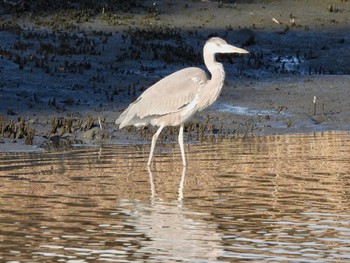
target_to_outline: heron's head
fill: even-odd
[[[218,37],[211,37],[206,43],[204,47],[204,53],[212,54],[219,53],[240,53],[244,54],[249,53],[249,52],[243,49],[230,45],[224,40]]]

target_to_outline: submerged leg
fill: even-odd
[[[184,152],[183,136],[184,124],[181,124],[179,131],[178,141],[180,146],[181,153],[183,165],[184,167],[186,166],[185,151]]]
[[[151,148],[149,157],[147,165],[150,166],[153,156],[153,154],[155,146],[157,140],[159,135],[164,127],[164,125],[161,125],[155,134],[153,135],[152,140]]]

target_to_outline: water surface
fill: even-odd
[[[37,262],[49,261],[72,262],[95,262],[100,261],[123,262],[306,262],[348,262],[350,258],[350,163],[350,137],[348,133],[325,133],[263,137],[243,138],[189,145],[186,149],[189,166],[183,170],[177,144],[158,144],[154,164],[149,171],[146,167],[149,145],[127,145],[77,148],[61,152],[29,153],[0,153],[0,261]]]

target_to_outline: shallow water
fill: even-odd
[[[222,104],[220,108],[218,108],[218,111],[221,112],[226,112],[235,114],[240,115],[254,116],[259,115],[268,115],[278,113],[274,110],[258,110],[250,109],[245,107],[239,106],[235,106],[225,103],[227,104]]]
[[[0,261],[41,262],[45,261],[84,262],[110,261],[115,262],[239,262],[243,261],[260,262],[345,262],[350,260],[350,163],[350,134],[330,132],[326,133],[234,139],[215,143],[192,144],[186,148],[189,166],[185,171],[182,167],[177,144],[159,144],[152,171],[146,169],[149,145],[128,145],[78,148],[63,152],[37,153],[0,153]]]

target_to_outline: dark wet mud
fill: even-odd
[[[139,1],[117,2],[114,6],[108,1],[93,5],[88,1],[55,2],[51,1],[2,1],[0,8],[0,143],[0,147],[21,147],[26,144],[49,148],[66,147],[73,144],[90,143],[114,143],[130,141],[147,141],[154,130],[150,127],[142,130],[131,128],[119,131],[114,122],[123,109],[148,87],[164,76],[187,66],[204,67],[201,55],[203,45],[208,37],[216,35],[250,51],[249,56],[217,56],[218,60],[224,63],[226,74],[226,82],[222,94],[214,105],[194,118],[186,128],[188,140],[199,140],[209,137],[247,136],[329,130],[349,130],[349,100],[347,95],[350,84],[349,74],[350,70],[349,29],[350,5],[349,1],[257,1],[217,2],[185,1],[167,2]],[[173,140],[177,130],[169,129],[163,140]]]

